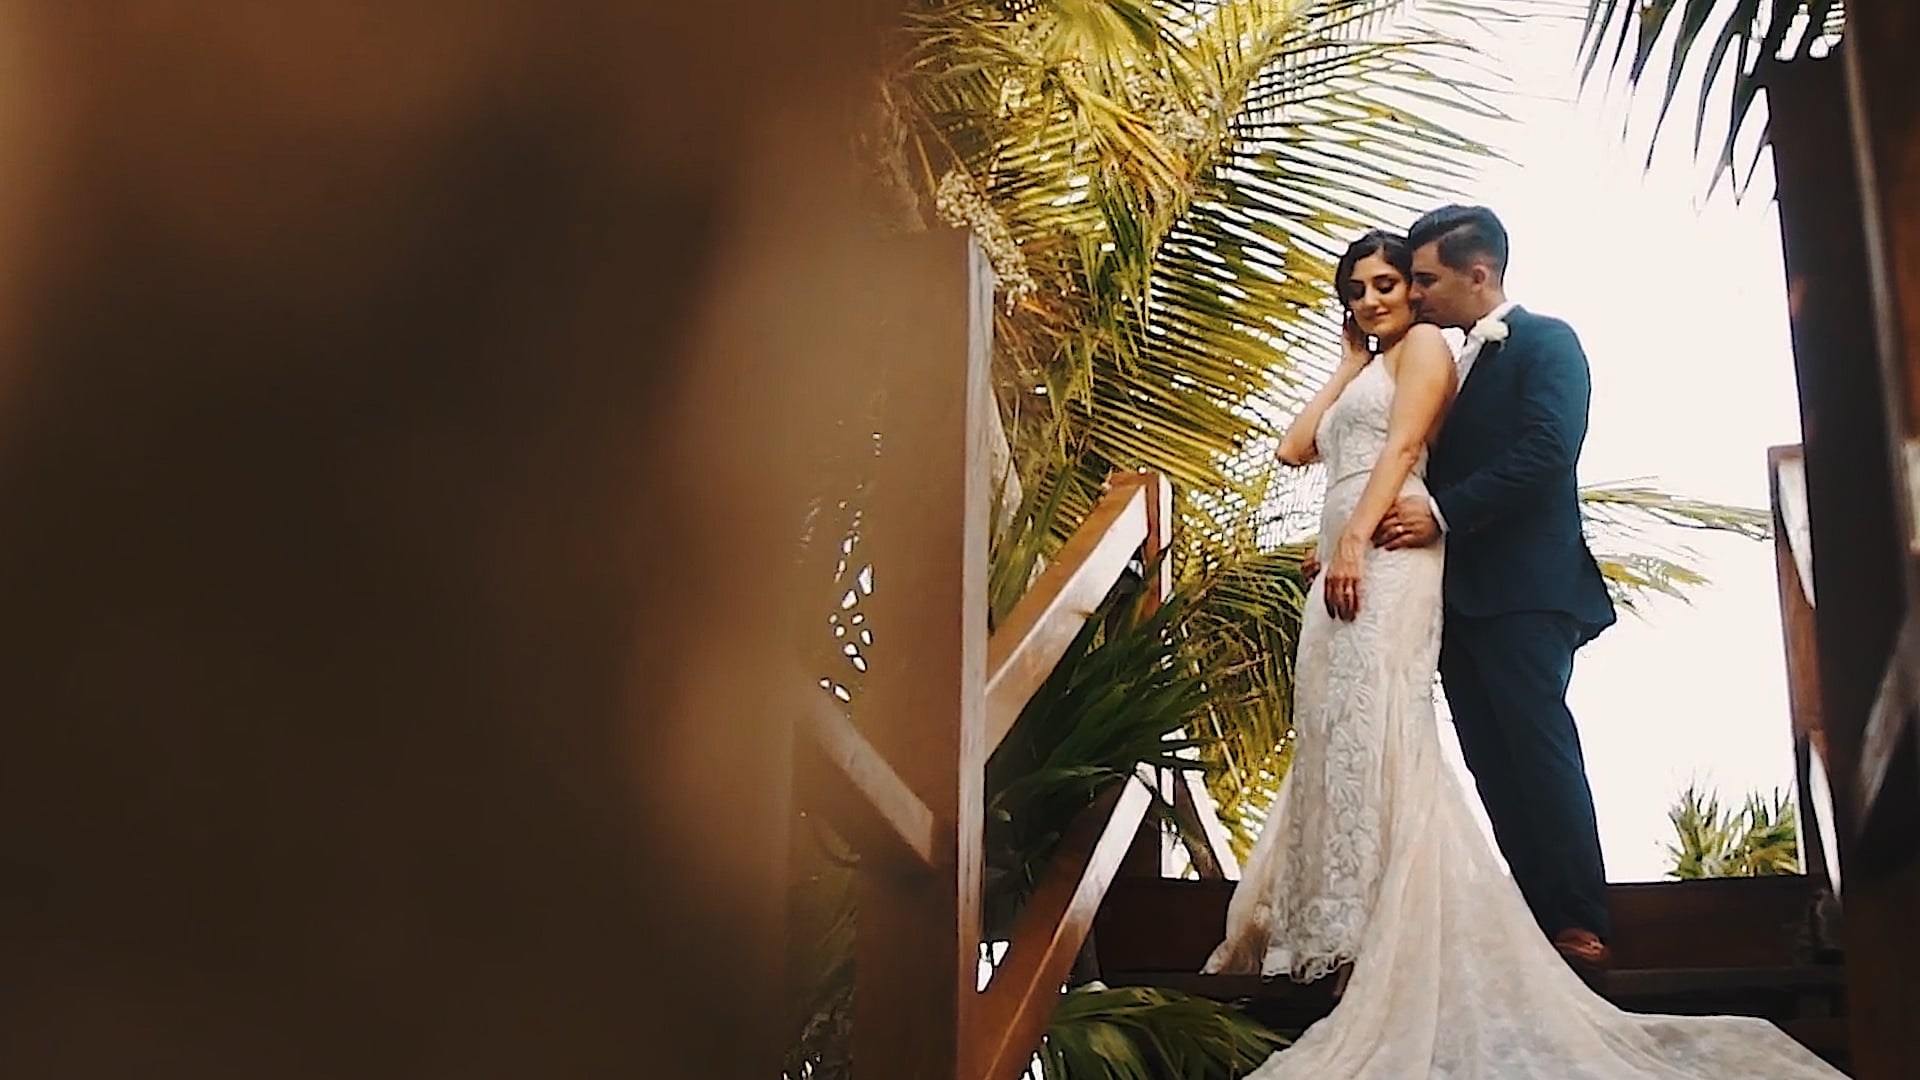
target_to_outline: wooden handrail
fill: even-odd
[[[1781,612],[1790,719],[1794,734],[1796,786],[1801,812],[1801,837],[1807,872],[1825,877],[1832,888],[1840,887],[1831,789],[1824,774],[1827,756],[1821,699],[1821,680],[1811,571],[1812,567],[1806,501],[1804,459],[1800,446],[1777,446],[1768,450],[1778,600]]]
[[[937,858],[935,815],[824,692],[810,686],[803,688],[810,702],[802,714],[802,771],[822,776],[825,782],[806,784],[803,789],[838,831],[866,855],[888,857],[899,870],[915,872],[932,868]]]
[[[1796,774],[1806,827],[1802,831],[1810,868],[1817,867],[1837,889],[1839,880],[1833,798],[1838,796],[1856,828],[1869,817],[1890,772],[1909,715],[1920,692],[1920,679],[1907,659],[1920,654],[1920,620],[1910,611],[1901,626],[1862,726],[1857,766],[1836,785],[1812,774],[1829,760],[1823,718],[1810,525],[1808,515],[1804,453],[1801,446],[1776,446],[1768,452],[1777,574],[1787,660],[1790,706],[1796,738]]]
[[[1058,1004],[1061,989],[1110,886],[1117,875],[1155,797],[1147,783],[1136,777],[1114,786],[1078,816],[1056,850],[1037,889],[1029,899],[1010,938],[1007,955],[968,1017],[962,1074],[970,1080],[1011,1080],[1024,1072]],[[1171,491],[1163,477],[1148,473],[1116,473],[1091,514],[989,642],[988,747],[997,745],[1136,554],[1151,571],[1144,610],[1153,611],[1171,591],[1171,568],[1163,557],[1172,515]]]
[[[1040,575],[989,640],[985,744],[989,753],[1002,742],[1024,708],[1084,626],[1085,620],[1106,596],[1150,534],[1150,504],[1155,496],[1148,483],[1124,473],[1112,484],[1048,568]]]
[[[1060,842],[1044,876],[1020,915],[1005,958],[972,1011],[969,1035],[961,1043],[968,1058],[961,1074],[980,1080],[1012,1080],[1024,1072],[1057,1006],[1062,986],[1091,929],[1092,922],[1154,797],[1136,777],[1115,785],[1079,815]]]
[[[1810,517],[1807,502],[1805,463],[1802,447],[1795,445],[1770,448],[1768,454],[1771,474],[1769,488],[1772,497],[1776,545],[1784,548],[1793,563],[1796,578],[1808,606],[1815,605]]]
[[[1870,819],[1895,762],[1895,757],[1920,697],[1908,658],[1920,655],[1920,612],[1910,611],[1903,620],[1862,730],[1858,768],[1854,778],[1850,806],[1856,822],[1865,823]]]
[[[1796,734],[1822,744],[1820,690],[1813,589],[1810,581],[1811,561],[1806,527],[1803,459],[1798,446],[1777,446],[1768,451],[1778,598],[1782,614],[1792,722]]]
[[[988,642],[985,749],[989,754],[1005,737],[1023,709],[1131,561],[1144,550],[1163,516],[1163,484],[1155,474],[1119,473],[1057,557],[1021,599]],[[931,860],[932,813],[833,703],[814,692],[802,725],[812,751],[844,782],[839,798],[823,799],[823,808],[841,830],[876,839],[919,862]],[[1163,585],[1154,590],[1154,600],[1163,593]]]

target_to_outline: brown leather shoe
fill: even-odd
[[[1335,980],[1332,991],[1333,998],[1337,1001],[1343,998],[1345,992],[1353,972],[1353,961],[1344,961],[1335,970]]]
[[[1611,952],[1598,936],[1589,931],[1575,928],[1562,931],[1552,939],[1554,946],[1575,973],[1597,990],[1601,989],[1612,964]]]

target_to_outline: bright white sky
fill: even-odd
[[[1533,21],[1524,26],[1482,30],[1479,42],[1519,90],[1501,105],[1520,122],[1474,131],[1514,161],[1491,166],[1463,195],[1496,208],[1512,233],[1509,295],[1535,310],[1563,317],[1580,333],[1593,368],[1594,398],[1581,476],[1588,483],[1647,478],[1674,493],[1757,507],[1767,506],[1766,449],[1800,438],[1770,162],[1745,202],[1737,206],[1724,188],[1703,205],[1706,173],[1690,156],[1693,101],[1686,88],[1654,169],[1643,173],[1644,135],[1622,141],[1623,97],[1575,99],[1576,22]],[[1665,873],[1668,805],[1690,779],[1702,779],[1736,802],[1754,789],[1792,788],[1791,744],[1772,550],[1767,544],[1691,533],[1656,537],[1697,551],[1693,564],[1713,580],[1687,603],[1655,601],[1643,620],[1630,615],[1581,653],[1569,698],[1582,732],[1610,878],[1615,881],[1658,880]],[[1643,122],[1655,106],[1651,87],[1631,111]]]

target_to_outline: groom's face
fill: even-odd
[[[1468,314],[1473,305],[1475,286],[1474,274],[1447,265],[1440,257],[1438,240],[1421,246],[1413,253],[1411,297],[1422,320],[1444,327],[1465,327],[1474,320]]]

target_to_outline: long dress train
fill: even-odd
[[[1296,667],[1294,760],[1229,908],[1227,934],[1205,969],[1311,979],[1353,959],[1352,977],[1336,1010],[1254,1072],[1249,1080],[1735,1080],[1829,1080],[1843,1075],[1765,1020],[1739,1017],[1676,1017],[1623,1013],[1592,992],[1567,966],[1544,936],[1472,813],[1469,794],[1443,756],[1432,689],[1440,644],[1443,548],[1370,552],[1362,579],[1360,618],[1344,624],[1325,613],[1318,582],[1309,594]],[[1321,536],[1338,536],[1384,443],[1394,384],[1377,361],[1356,377],[1323,419],[1318,439],[1329,477]],[[1424,464],[1408,481],[1403,493],[1424,493]]]

